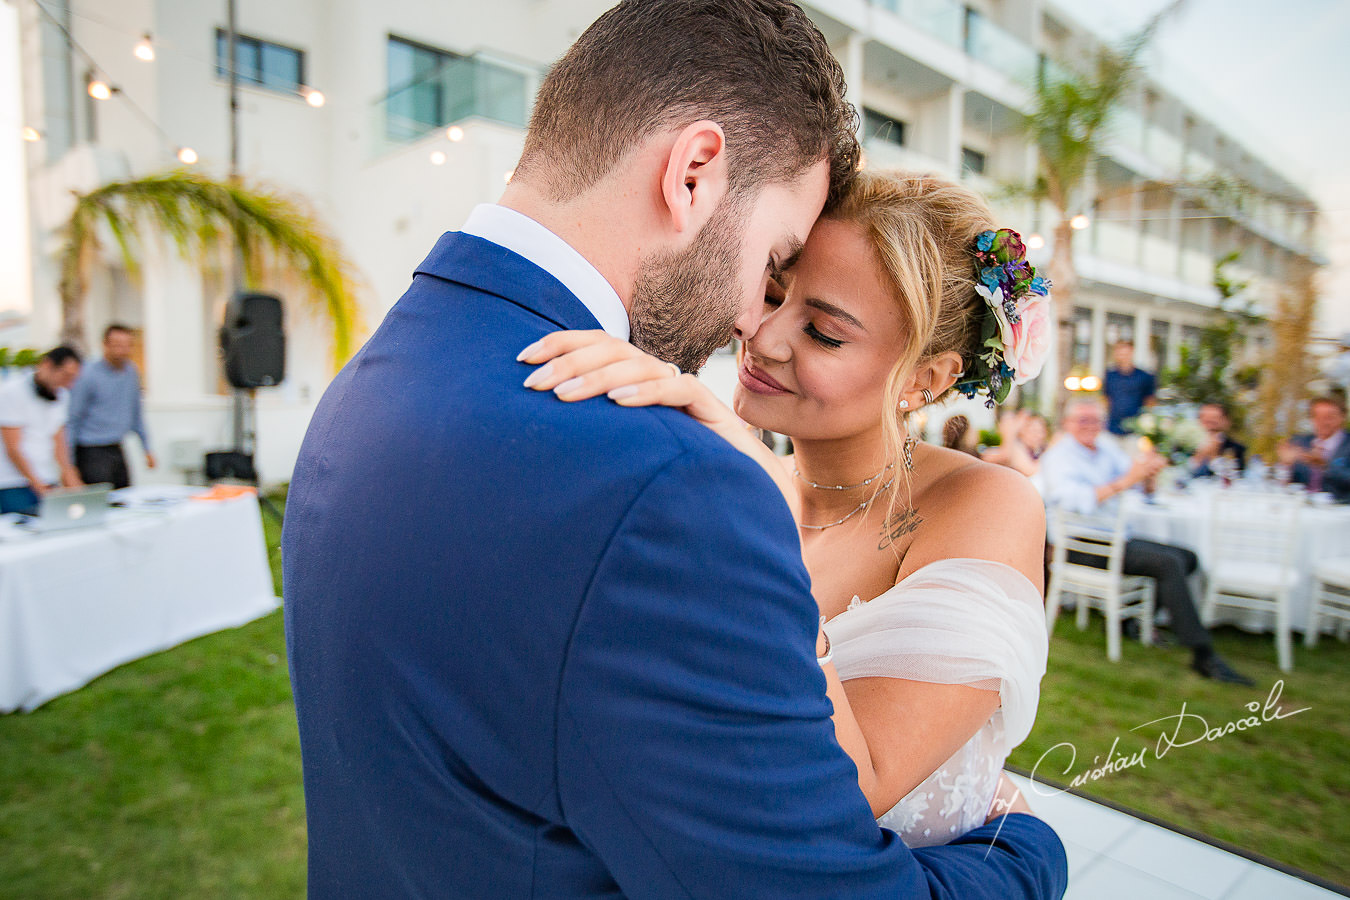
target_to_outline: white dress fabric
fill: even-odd
[[[987,723],[930,776],[877,821],[897,832],[909,847],[944,844],[986,821],[1006,756],[1029,735],[1035,716],[1049,649],[1041,594],[1023,574],[1004,564],[980,559],[947,559],[924,566],[868,603],[856,597],[848,609],[825,624],[841,681],[867,677],[891,677],[930,683],[961,685],[1000,692],[1000,705]]]

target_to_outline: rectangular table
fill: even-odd
[[[244,624],[277,608],[257,500],[253,495],[212,502],[186,499],[201,488],[132,488],[123,496],[130,508],[111,510],[106,523],[87,529],[43,535],[27,535],[7,521],[0,531],[0,660],[0,711],[30,710],[122,664],[214,631]]]

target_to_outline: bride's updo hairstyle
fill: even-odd
[[[905,432],[903,425],[906,414],[899,406],[903,387],[919,364],[951,350],[959,354],[966,370],[980,351],[981,321],[987,304],[977,293],[975,246],[978,235],[998,228],[987,205],[976,193],[960,185],[935,176],[896,171],[862,171],[830,219],[856,224],[864,230],[908,326],[905,345],[897,347],[897,359],[887,379],[883,424],[889,458],[898,461]],[[947,396],[950,388],[934,397],[936,402]]]

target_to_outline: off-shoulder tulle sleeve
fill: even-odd
[[[980,559],[948,559],[924,566],[872,601],[856,605],[825,624],[841,681],[865,677],[892,677],[932,683],[966,685],[1000,692],[1006,743],[1004,754],[1022,742],[1030,732],[1038,706],[1040,681],[1045,673],[1048,645],[1041,594],[1025,576],[1005,564]]]

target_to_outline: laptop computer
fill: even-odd
[[[108,495],[112,488],[112,484],[98,484],[77,488],[50,489],[40,500],[37,516],[28,525],[29,529],[36,532],[52,532],[96,526],[105,520],[109,508]]]

